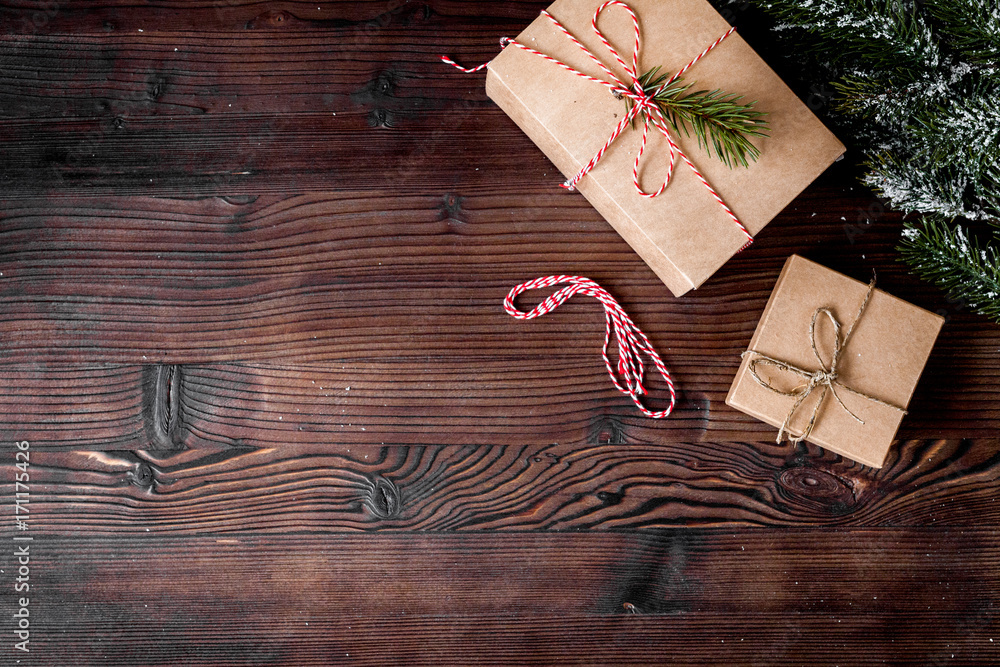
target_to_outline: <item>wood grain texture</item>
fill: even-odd
[[[6,3],[0,18],[0,177],[7,198],[91,194],[156,194],[161,195],[294,193],[348,189],[421,193],[434,190],[495,191],[497,184],[514,191],[556,180],[551,164],[485,96],[482,76],[468,76],[442,64],[436,55],[445,51],[466,62],[482,63],[496,55],[500,36],[517,34],[548,3],[406,2],[269,3],[221,1],[214,3],[176,2],[151,6],[113,3]]]
[[[546,4],[537,0],[515,0],[488,5],[472,0],[432,0],[424,2],[409,0],[362,0],[355,2],[308,2],[304,0],[287,0],[278,4],[259,0],[225,0],[209,3],[192,0],[172,0],[155,3],[137,3],[132,0],[61,0],[56,8],[37,0],[5,0],[0,10],[0,29],[7,34],[38,35],[67,33],[109,36],[126,34],[135,37],[141,28],[149,37],[158,33],[191,32],[195,36],[210,37],[213,32],[284,35],[339,32],[367,36],[386,30],[412,27],[419,21],[435,20],[436,24],[464,42],[463,37],[488,40],[495,46],[494,32],[509,26],[513,29],[534,19]],[[455,26],[472,27],[474,35],[461,34]],[[364,54],[364,49],[352,47],[353,54]],[[39,9],[44,17],[30,14]]]
[[[894,664],[937,664],[938,660],[985,664],[997,660],[996,578],[998,535],[994,529],[968,529],[957,533],[941,530],[763,530],[737,535],[720,531],[686,530],[643,535],[599,534],[538,534],[459,536],[425,534],[274,537],[235,534],[225,538],[43,538],[34,544],[40,587],[36,604],[42,620],[38,653],[78,664],[327,664],[343,662],[413,664],[605,663],[614,661],[704,663],[736,660],[746,664],[859,663],[885,659]],[[46,556],[73,550],[72,563],[59,563]],[[641,613],[627,614],[626,603]]]
[[[868,197],[845,195],[829,176],[771,224],[783,234],[766,235],[694,294],[676,300],[602,220],[578,198],[542,194],[525,199],[516,195],[369,198],[322,194],[294,197],[175,199],[124,198],[42,202],[31,208],[8,201],[0,214],[0,355],[1,404],[37,446],[148,448],[152,435],[137,419],[143,371],[131,366],[117,379],[106,368],[87,378],[94,362],[141,364],[255,360],[259,363],[186,368],[185,397],[199,438],[225,443],[237,438],[268,447],[277,435],[291,442],[341,441],[346,424],[328,419],[351,406],[351,442],[449,444],[449,428],[461,429],[459,444],[495,444],[515,435],[529,442],[584,442],[595,419],[610,417],[624,424],[622,442],[767,439],[773,430],[723,405],[725,394],[786,254],[796,251],[860,277],[876,265],[883,288],[949,318],[899,433],[902,438],[994,438],[1000,417],[998,330],[889,263],[900,222],[888,213],[867,228],[834,220],[878,204]],[[514,282],[550,272],[584,273],[610,288],[659,348],[681,387],[680,408],[670,420],[658,424],[635,418],[629,401],[613,391],[598,358],[601,318],[598,304],[578,298],[541,320],[517,323],[499,310],[502,297]],[[357,393],[347,405],[315,387],[353,387]],[[67,362],[85,364],[72,384],[64,385],[66,370],[48,371]],[[36,407],[55,401],[67,406],[35,417]],[[246,429],[245,417],[272,424],[265,430]],[[88,429],[77,436],[85,411]]]
[[[754,612],[741,616],[698,612],[674,616],[596,616],[570,612],[511,618],[508,614],[458,617],[360,616],[341,614],[316,621],[316,615],[287,615],[262,621],[258,627],[231,617],[220,627],[211,614],[200,614],[194,623],[183,620],[185,613],[179,609],[167,630],[158,622],[121,623],[122,616],[109,611],[107,619],[78,614],[60,641],[42,640],[37,650],[77,665],[278,665],[292,667],[339,664],[378,665],[431,665],[454,664],[519,665],[669,664],[694,665],[735,663],[741,665],[867,664],[944,666],[949,664],[982,665],[997,661],[993,640],[998,633],[994,617],[979,613],[955,615],[928,611],[918,614],[875,613],[866,615],[807,612],[792,616]],[[108,642],[95,642],[94,636],[108,637]],[[211,636],[206,638],[203,627],[211,627]]]
[[[682,390],[676,411],[667,420],[649,420],[639,415],[629,399],[615,390],[601,364],[596,341],[577,356],[476,358],[410,358],[287,365],[237,364],[179,366],[171,411],[155,393],[156,375],[166,367],[99,365],[0,366],[0,428],[32,443],[36,449],[153,449],[271,447],[296,444],[423,445],[566,444],[616,444],[625,446],[660,443],[745,441],[765,443],[773,439],[776,430],[725,405],[724,399],[740,357],[736,351],[715,361],[701,354],[694,368],[670,362]],[[989,379],[970,361],[963,385],[946,371],[944,358],[933,358],[897,437],[904,439],[996,437],[997,413]],[[658,406],[667,395],[665,388],[651,381],[649,404]],[[162,423],[165,414],[173,414],[172,427]]]
[[[13,441],[31,441],[29,517],[32,633],[33,664],[73,665],[586,664],[994,664],[998,657],[1000,330],[905,273],[894,250],[903,221],[856,184],[852,158],[834,166],[701,289],[676,300],[580,195],[562,192],[552,165],[485,96],[482,79],[442,66],[438,52],[475,64],[494,56],[500,35],[516,35],[548,3],[372,0],[358,2],[6,0],[0,8],[0,494],[13,492]],[[885,468],[877,472],[811,446],[774,445],[774,430],[724,406],[724,397],[783,262],[793,251],[864,280],[876,269],[881,288],[948,318]],[[598,304],[577,298],[539,321],[516,322],[501,312],[501,300],[515,283],[551,273],[584,274],[607,286],[651,338],[682,387],[678,411],[661,423],[644,419],[612,388],[599,358],[602,322]],[[15,610],[13,524],[0,522],[0,605],[3,619]],[[784,51],[745,6],[724,8],[770,63]],[[794,76],[788,80],[815,109],[826,99]]]
[[[152,385],[155,368],[86,367],[57,371],[17,368],[0,369],[0,430],[30,441],[36,450],[109,449],[156,450],[338,444],[369,446],[420,444],[492,445],[513,442],[536,445],[631,445],[697,442],[726,442],[715,431],[736,432],[735,440],[765,444],[773,441],[775,430],[723,405],[726,385],[709,392],[687,393],[669,420],[651,421],[637,415],[628,399],[614,391],[602,368],[568,362],[559,364],[509,364],[506,369],[481,370],[467,381],[468,367],[427,362],[421,370],[394,380],[399,364],[278,367],[231,366],[182,367],[179,420],[170,436],[156,428],[153,413]],[[962,425],[969,411],[959,411],[952,425],[942,424],[940,412],[915,413],[906,420],[899,436],[904,440],[925,437],[922,433],[978,434],[988,442],[996,430],[986,421]]]
[[[89,452],[33,452],[31,518],[34,534],[79,536],[164,534],[186,536],[232,533],[277,534],[383,530],[457,531],[604,530],[697,526],[746,528],[752,526],[825,526],[852,527],[997,526],[1000,519],[995,493],[1000,472],[1000,443],[993,441],[907,441],[896,446],[885,468],[876,471],[808,446],[726,443],[674,444],[552,444],[545,446],[427,446],[287,445],[266,449],[201,449],[175,453]]]
[[[114,20],[98,23],[100,10],[68,33],[47,34],[47,27],[4,39],[0,73],[0,139],[7,147],[0,155],[3,184],[11,197],[50,193],[56,184],[59,194],[163,194],[300,192],[314,190],[395,188],[416,192],[453,187],[458,181],[481,187],[509,175],[535,173],[537,183],[553,170],[509,120],[486,99],[481,79],[463,76],[425,51],[428,44],[447,50],[474,39],[480,43],[478,58],[493,56],[501,30],[518,33],[523,17],[498,25],[482,16],[447,19],[428,6],[390,2],[337,17],[346,2],[327,6],[328,18],[301,21],[288,10],[261,4],[239,9],[240,18],[223,18],[232,30],[160,31],[154,11],[146,24],[117,30]],[[222,4],[202,9],[203,15],[229,9]],[[359,147],[363,147],[367,169],[359,169]]]

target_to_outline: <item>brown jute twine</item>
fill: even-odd
[[[875,279],[873,279],[855,318],[845,335],[841,337],[841,325],[829,308],[821,307],[814,312],[809,329],[812,350],[821,367],[815,371],[804,370],[786,362],[749,349],[741,356],[754,355],[748,365],[749,372],[760,385],[777,394],[796,398],[779,429],[776,442],[780,444],[787,433],[790,442],[799,443],[810,435],[828,393],[832,394],[838,404],[859,423],[864,424],[863,420],[846,406],[838,393],[839,389],[906,414],[905,409],[849,387],[838,380],[838,364],[856,325],[864,313],[875,289]],[[807,383],[789,391],[780,390],[758,374],[757,369],[758,365],[767,365],[796,374],[807,380]],[[829,318],[834,328],[834,348],[830,365],[826,365],[818,349],[816,327],[817,320],[824,314]],[[806,427],[801,435],[793,437],[789,428],[791,421],[802,404],[817,388],[821,392]]]

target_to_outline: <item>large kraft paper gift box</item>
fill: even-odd
[[[753,236],[845,151],[843,146],[737,34],[731,35],[684,74],[683,82],[694,83],[692,91],[718,89],[743,96],[742,103],[756,101],[755,109],[766,112],[770,137],[753,139],[762,156],[748,167],[729,167],[700,148],[694,135],[672,132],[677,142]],[[677,296],[698,287],[746,244],[746,236],[680,159],[668,188],[656,198],[640,197],[633,184],[632,169],[641,138],[643,122],[638,121],[615,141],[598,165],[578,183],[579,190]],[[608,88],[567,71],[538,56],[510,44],[488,66],[486,93],[518,124],[568,179],[581,170],[605,143],[627,110],[626,103],[612,95]],[[638,73],[660,65],[662,73],[674,74],[731,28],[706,0],[627,0],[640,22],[642,41]],[[558,0],[547,11],[623,81],[630,82],[624,71],[593,32],[591,21],[604,0]],[[545,16],[538,17],[516,40],[593,77],[608,78],[593,61]],[[614,5],[603,10],[598,26],[626,62],[631,62],[635,28],[626,9]],[[667,172],[670,148],[663,137],[652,130],[641,164],[641,181],[646,191],[656,190]]]
[[[786,262],[726,399],[728,405],[786,431],[793,441],[803,439],[869,466],[881,468],[944,321],[942,317],[858,281],[793,254]],[[840,323],[838,333],[832,319]]]

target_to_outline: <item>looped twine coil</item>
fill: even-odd
[[[533,319],[550,312],[577,293],[597,298],[605,308],[606,328],[602,354],[607,371],[617,389],[630,397],[641,412],[650,418],[665,418],[672,412],[676,403],[676,390],[670,374],[648,339],[611,295],[594,281],[580,276],[559,275],[539,278],[519,285],[510,290],[504,302],[504,310],[514,318],[522,320]],[[642,382],[645,367],[641,357],[643,353],[649,358],[666,383],[670,396],[669,407],[661,411],[652,411],[643,405],[639,397],[647,394]],[[519,310],[514,304],[514,299],[523,292],[563,284],[568,284],[549,296],[533,309],[527,312]],[[617,375],[608,355],[608,349],[613,331],[617,344],[618,352]]]

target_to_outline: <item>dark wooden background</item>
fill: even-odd
[[[482,79],[440,65],[438,52],[479,64],[535,17],[545,2],[254,2],[246,0],[6,0],[0,4],[0,427],[4,502],[0,631],[3,665],[357,664],[980,664],[1000,662],[1000,482],[1000,329],[907,274],[893,250],[902,222],[858,184],[857,152],[828,171],[703,288],[676,300],[581,197],[561,190],[552,165],[484,95]],[[775,445],[773,429],[724,406],[727,389],[784,260],[793,251],[864,280],[877,268],[881,288],[948,317],[884,470],[873,470],[810,446]],[[611,386],[599,357],[603,320],[598,303],[580,297],[539,321],[515,322],[500,307],[513,284],[551,273],[584,274],[608,288],[653,340],[683,391],[674,417],[647,421]],[[13,651],[14,441],[30,440],[31,652]],[[821,115],[828,90],[801,79],[759,16],[739,5],[727,15]]]

